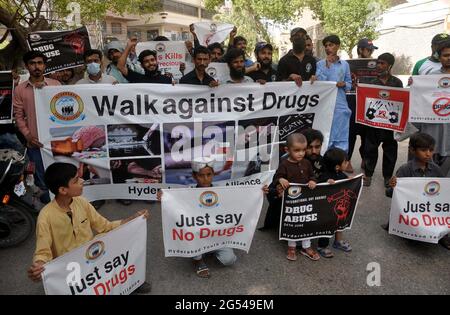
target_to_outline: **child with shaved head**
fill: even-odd
[[[287,137],[285,150],[288,154],[288,158],[281,161],[273,180],[279,192],[281,193],[290,186],[290,183],[301,184],[308,184],[309,189],[314,189],[316,186],[316,180],[311,163],[305,158],[307,146],[307,140],[303,134],[297,133],[293,133]],[[314,261],[318,260],[320,256],[311,246],[311,240],[302,240],[302,250],[299,252]],[[296,247],[296,241],[288,241],[288,248],[287,259],[293,261],[297,260]]]

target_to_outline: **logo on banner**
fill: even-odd
[[[217,30],[217,25],[215,23],[211,23],[210,28],[210,32],[215,33]]]
[[[344,189],[333,195],[328,197],[327,200],[330,203],[335,202],[335,204],[333,210],[337,216],[337,220],[336,224],[338,224],[340,220],[341,221],[345,221],[346,220],[348,215],[351,208],[351,200],[353,199],[357,199],[357,196],[352,190],[348,189]]]
[[[288,188],[288,194],[289,198],[294,199],[300,196],[302,192],[302,190],[300,186],[292,186]]]
[[[438,98],[432,105],[433,112],[437,115],[442,117],[449,116],[450,114],[450,98],[444,97],[440,98]]]
[[[105,254],[105,246],[104,242],[100,241],[97,241],[93,243],[87,248],[86,253],[85,255],[88,261],[86,262],[89,263],[93,262],[96,260],[100,257]]]
[[[439,87],[443,88],[447,88],[450,87],[450,78],[448,77],[443,77],[445,78],[441,78],[438,82]]]
[[[369,61],[367,65],[367,67],[372,69],[376,67],[376,61]]]
[[[209,67],[207,70],[208,75],[212,76],[210,77],[215,77],[217,73],[217,72],[216,68],[212,67]]]
[[[216,206],[218,206],[218,196],[215,192],[211,191],[206,191],[201,194],[199,199],[200,203],[200,207],[205,207],[210,208]]]
[[[390,96],[390,92],[386,90],[380,90],[378,94],[379,94],[379,96],[383,99],[388,99]]]
[[[428,183],[427,183],[424,190],[426,195],[431,196],[437,195],[438,194],[440,190],[440,186],[439,182],[435,181],[433,181]]]
[[[52,99],[50,103],[50,110],[53,115],[49,117],[52,121],[63,124],[72,124],[82,120],[85,118],[84,109],[84,105],[80,97],[76,94],[72,92],[62,92],[55,95]]]
[[[158,43],[157,45],[156,43],[155,50],[158,52],[164,52],[166,49],[165,45],[163,44],[165,43]]]
[[[29,37],[31,41],[35,42],[41,40],[41,36],[38,34],[30,34]]]

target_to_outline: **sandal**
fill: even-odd
[[[209,278],[210,276],[209,269],[205,262],[204,262],[202,258],[201,260],[194,260],[194,264],[196,273],[200,278]]]
[[[334,253],[328,248],[317,248],[318,253],[323,257],[326,258],[332,258],[334,257]]]
[[[314,261],[316,261],[320,259],[320,256],[315,250],[310,247],[311,248],[303,249],[300,252],[300,253],[305,256]]]
[[[352,251],[352,248],[348,242],[341,240],[343,241],[335,241],[333,244],[333,248],[344,251],[344,252],[348,252]]]
[[[297,260],[296,247],[292,247],[288,246],[288,250],[286,258],[291,261],[295,261]]]

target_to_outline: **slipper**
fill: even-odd
[[[325,258],[333,258],[334,256],[333,252],[330,249],[326,248],[318,248],[317,250],[320,255]]]
[[[205,262],[204,263],[203,259],[198,261],[196,260],[194,260],[194,264],[197,276],[198,276],[201,278],[209,278],[210,276],[209,269]]]
[[[294,247],[288,247],[288,252],[286,258],[291,261],[296,261],[297,259],[296,248]]]
[[[344,241],[335,241],[333,244],[333,248],[344,251],[344,252],[348,252],[352,251],[352,248],[348,242]]]
[[[316,261],[320,259],[320,255],[315,251],[311,248],[307,248],[309,249],[303,249],[299,252],[303,255],[314,261]],[[310,250],[314,252],[312,253],[308,253],[307,250]]]

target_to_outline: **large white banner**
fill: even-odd
[[[141,216],[100,237],[96,238],[84,245],[51,261],[44,266],[43,279],[44,290],[47,295],[128,295],[145,282],[146,265],[147,221]]]
[[[409,122],[424,123],[450,123],[450,75],[425,75],[423,76],[413,76],[413,84],[411,85],[410,100]]]
[[[437,243],[444,236],[450,233],[450,196],[448,192],[450,191],[450,178],[398,178],[396,186],[394,190],[391,206],[389,229],[389,233],[410,239],[431,243]]]
[[[248,253],[260,214],[263,202],[263,195],[262,186],[235,188],[218,187],[187,189],[179,189],[163,190],[162,203],[162,217],[165,257],[192,257],[223,248],[229,247],[244,250]]]
[[[193,70],[193,65],[190,61],[191,59],[186,47],[185,42],[181,41],[150,41],[146,42],[139,42],[136,46],[136,52],[138,55],[144,50],[153,50],[157,52],[158,68],[163,73],[172,73],[174,80],[179,80],[183,76],[179,69],[181,63],[185,63],[186,69],[184,73],[186,74]]]
[[[193,158],[202,156],[214,158],[215,181],[234,187],[243,183],[265,184],[271,181],[268,172],[277,170],[279,153],[283,153],[284,143],[288,135],[309,127],[321,130],[325,137],[323,147],[327,148],[336,97],[335,83],[327,82],[304,83],[299,89],[293,82],[277,82],[261,85],[256,83],[221,85],[217,89],[204,86],[151,84],[85,85],[46,87],[35,92],[39,139],[45,147],[41,150],[45,167],[56,161],[68,162],[77,166],[84,181],[84,196],[90,200],[111,199],[128,199],[155,200],[158,189],[165,187],[183,187],[195,185],[190,165]]]
[[[234,25],[226,23],[206,22],[198,22],[194,24],[194,29],[198,39],[201,45],[206,46],[216,42],[220,43],[224,41],[233,29]]]

